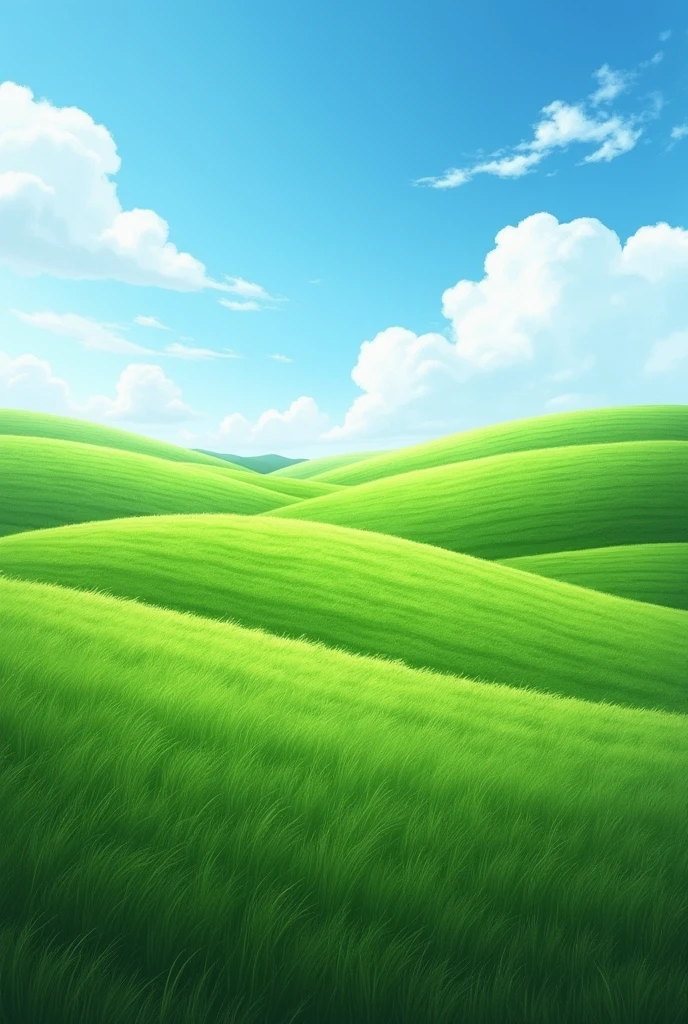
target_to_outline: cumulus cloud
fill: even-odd
[[[136,285],[150,285],[185,291],[225,287],[210,279],[202,262],[169,242],[169,224],[152,209],[122,209],[114,179],[122,164],[112,135],[86,112],[76,107],[58,107],[45,100],[37,100],[30,89],[8,80],[0,85],[0,261],[21,274],[47,273],[61,278],[88,279],[112,278]]]
[[[134,319],[134,321],[137,325],[149,328],[166,331],[171,331],[171,328],[161,322],[158,318],[151,316],[138,315]]]
[[[0,406],[11,408],[30,409],[40,408],[41,411],[64,415],[76,409],[67,381],[55,375],[49,362],[27,353],[14,358],[0,351]]]
[[[116,385],[114,398],[102,395],[91,397],[87,406],[89,413],[107,421],[123,421],[134,424],[174,424],[197,418],[198,414],[183,400],[181,389],[168,377],[160,365],[142,364],[130,364],[121,374]]]
[[[584,376],[594,368],[614,380],[623,372],[639,375],[652,350],[646,372],[663,372],[683,357],[684,332],[688,330],[688,231],[662,223],[641,228],[625,242],[597,219],[584,217],[564,224],[548,213],[538,213],[500,231],[485,261],[484,274],[480,281],[461,280],[442,294],[442,311],[448,322],[447,332],[418,335],[402,327],[387,328],[362,345],[351,377],[363,393],[353,401],[342,424],[331,429],[327,437],[343,439],[413,431],[451,429],[466,398],[479,391],[484,375],[508,371],[515,381],[518,367],[527,367],[543,384]]]
[[[530,173],[554,152],[567,150],[574,145],[584,145],[590,150],[582,159],[582,163],[609,162],[633,149],[642,135],[644,123],[659,113],[661,102],[658,97],[654,97],[651,107],[636,114],[622,115],[604,108],[629,89],[640,73],[640,68],[632,71],[616,70],[605,63],[593,73],[598,87],[583,101],[571,104],[558,99],[542,108],[531,139],[495,152],[490,159],[477,161],[471,166],[449,169],[441,175],[422,177],[413,183],[441,190],[463,186],[477,176],[486,174],[504,179],[514,179]],[[653,58],[647,65],[658,62]]]
[[[283,413],[274,408],[263,412],[256,421],[252,422],[239,413],[231,414],[222,419],[217,436],[240,451],[252,451],[258,449],[264,452],[270,449],[288,450],[314,441],[323,436],[329,424],[327,416],[320,411],[314,398],[306,396],[297,398]]]
[[[27,313],[22,311],[15,311],[15,315],[25,323],[31,326],[59,336],[67,337],[80,343],[86,349],[122,354],[151,354],[151,350],[136,344],[121,336],[114,325],[103,324],[91,319],[73,313],[59,314],[52,312]]]

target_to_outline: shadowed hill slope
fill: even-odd
[[[11,1022],[44,1020],[47,1006],[51,1024],[159,1022],[163,1024],[212,1024],[396,1022],[403,1024],[618,1021],[663,1024],[681,1020],[686,1005],[685,944],[688,718],[591,704],[449,678],[243,630],[229,625],[74,591],[0,580],[0,691],[3,839],[0,849],[2,1012]]]
[[[260,474],[269,474],[281,469],[305,462],[305,459],[292,459],[276,454],[269,454],[254,456],[242,456],[215,452],[203,449],[193,449],[193,450],[223,461],[232,464],[248,469]]]
[[[666,543],[662,544],[641,544],[574,551],[564,551],[505,560],[501,563],[524,571],[635,600],[684,609],[688,609],[688,543]]]
[[[449,436],[408,448],[380,454],[375,458],[340,469],[335,469],[319,474],[319,479],[342,484],[359,484],[411,471],[512,452],[564,446],[647,440],[688,440],[688,405],[675,406],[641,406],[555,414],[489,426]]]
[[[688,613],[624,601],[454,553],[385,536],[314,523],[229,516],[168,516],[85,524],[0,539],[0,570],[9,576],[79,588],[104,590],[114,595],[219,618],[297,638],[303,637],[359,653],[401,659],[408,664],[509,684],[553,690],[567,695],[675,710],[688,710],[685,670],[688,660]]]
[[[82,420],[47,414],[0,408],[0,435],[32,436],[58,440],[72,441],[144,454],[177,462],[187,462],[220,467],[228,465],[220,459],[195,451],[149,438],[116,428],[105,426]],[[243,467],[234,467],[240,472],[245,471]]]
[[[499,559],[558,551],[626,544],[688,541],[688,442],[670,441],[574,446],[513,453],[413,472],[364,484],[280,510],[275,515],[330,523],[394,535],[486,558]]]
[[[299,499],[254,485],[237,474],[190,463],[175,462],[135,453],[73,442],[30,437],[0,436],[0,535],[84,521],[169,513],[231,512],[252,515]]]

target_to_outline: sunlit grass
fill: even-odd
[[[51,1009],[51,1024],[149,1022],[289,1021],[444,1022],[678,1022],[686,1006],[686,765],[688,721],[685,717],[581,702],[449,678],[143,606],[39,585],[0,580],[0,701],[2,720],[1,970],[2,1008],[13,1024],[36,1020],[36,1007]]]

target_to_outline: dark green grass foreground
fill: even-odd
[[[678,711],[688,711],[688,613],[602,595],[452,552],[391,537],[325,525],[265,517],[207,516],[168,516],[93,523],[15,535],[0,540],[0,570],[8,576],[110,593],[176,609],[224,619],[296,638],[303,637],[359,653],[399,659],[409,664],[486,680],[553,691],[570,696]]]
[[[576,551],[568,551],[504,560],[503,564],[528,572],[635,600],[688,610],[688,543],[661,544],[642,544]]]
[[[176,462],[140,454],[73,442],[28,437],[0,436],[0,535],[84,521],[167,513],[228,512],[253,515],[299,499],[252,484],[248,470],[241,475],[219,468]]]
[[[351,487],[274,512],[276,516],[317,521],[385,533],[491,559],[621,544],[688,541],[688,441],[656,441],[562,447],[513,453],[412,472]]]
[[[3,1020],[16,1024],[259,1024],[353,1024],[524,1024],[678,1024],[688,1002],[685,896],[688,879],[685,784],[688,721],[685,717],[599,705],[457,680],[94,595],[0,579],[0,684],[3,841],[0,847],[0,994]]]
[[[343,468],[335,468],[318,478],[341,484],[359,484],[411,471],[512,452],[564,446],[649,440],[688,440],[688,405],[662,405],[612,408],[547,415],[474,429],[403,449],[381,453],[375,458]]]
[[[220,466],[226,465],[222,460],[196,451],[159,441],[116,428],[105,426],[82,420],[48,414],[9,409],[0,409],[0,434],[37,437],[78,442],[139,453],[169,460]],[[233,467],[240,471],[243,467]]]

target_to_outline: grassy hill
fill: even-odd
[[[406,473],[303,502],[277,511],[275,515],[323,522],[386,533],[487,558],[500,559],[557,551],[627,544],[688,541],[688,442],[670,441],[574,446],[513,453]]]
[[[42,1021],[49,1006],[51,1024],[212,1024],[397,1022],[407,1024],[579,1023],[583,1021],[668,1024],[682,1019],[688,997],[685,926],[688,718],[569,700],[444,677],[158,609],[41,585],[0,580],[0,712],[2,717],[0,947],[3,1016],[13,1022]]]
[[[100,425],[82,420],[47,414],[0,408],[0,435],[30,436],[78,442],[154,456],[176,462],[186,462],[220,466],[226,465],[219,459],[211,456],[115,428]]]
[[[295,465],[305,463],[305,459],[291,459],[281,455],[273,454],[254,456],[242,456],[218,453],[201,449],[193,450],[212,457],[259,473],[266,474]]]
[[[374,452],[359,452],[337,455],[325,456],[305,461],[295,465],[276,470],[272,475],[280,477],[286,477],[296,479],[308,479],[342,467],[347,467],[372,458],[382,453]]]
[[[502,563],[524,571],[635,600],[688,610],[688,543],[666,543],[662,544],[641,544],[575,551],[565,551],[506,560]]]
[[[318,477],[330,482],[344,484],[358,484],[402,473],[511,452],[563,446],[647,440],[688,440],[688,405],[675,406],[645,406],[592,410],[542,416],[475,429],[396,451],[380,453],[376,458],[323,472]]]
[[[0,535],[84,521],[168,513],[231,512],[252,515],[298,499],[239,480],[237,474],[199,465],[171,461],[131,452],[66,441],[18,436],[0,436]]]
[[[261,628],[277,634],[317,641],[354,652],[400,659],[410,665],[597,700],[683,711],[688,710],[685,671],[688,660],[688,613],[624,601],[440,549],[394,538],[315,523],[231,516],[165,516],[86,524],[17,535],[0,540],[0,570],[8,576],[99,591]]]

